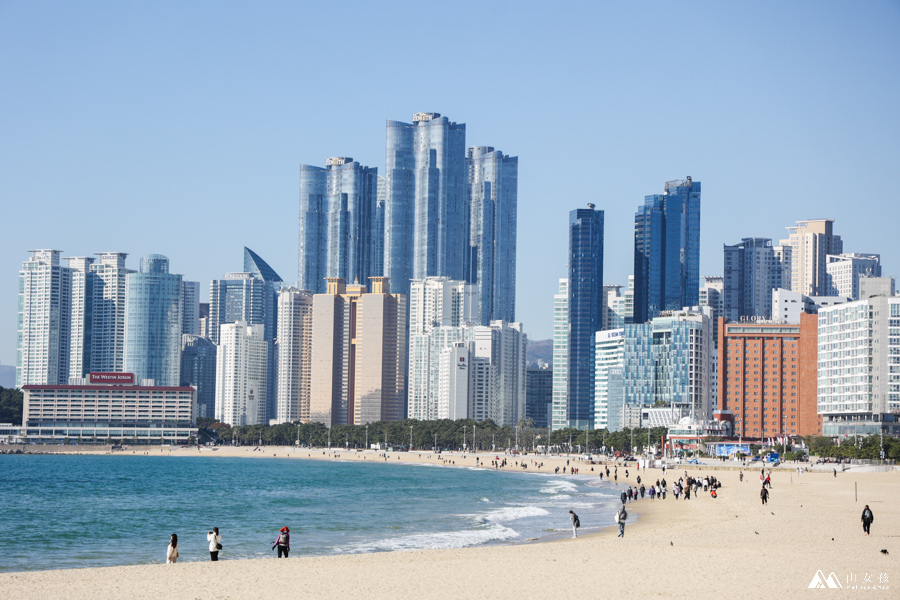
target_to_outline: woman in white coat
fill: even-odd
[[[221,536],[217,527],[214,527],[212,531],[208,533],[207,537],[209,544],[209,550],[211,561],[218,561],[218,555],[221,542]]]
[[[177,548],[178,544],[177,534],[172,533],[170,540],[170,543],[167,549],[166,558],[166,564],[175,564],[179,555]]]

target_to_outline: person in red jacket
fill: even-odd
[[[283,557],[287,558],[290,550],[290,541],[289,528],[285,526],[280,530],[279,535],[275,541],[273,547],[274,550],[277,546],[277,557],[279,558]]]

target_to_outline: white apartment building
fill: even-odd
[[[504,321],[492,321],[490,326],[478,326],[473,328],[472,340],[472,363],[477,365],[470,389],[472,400],[470,404],[470,415],[485,415],[477,419],[490,418],[501,426],[515,426],[525,417],[526,359],[527,336],[523,333],[522,323],[508,323]],[[480,368],[488,364],[490,377],[486,377]]]
[[[784,289],[777,289],[772,291],[772,320],[792,324],[799,324],[801,313],[817,314],[821,307],[839,305],[851,300],[846,297],[817,296],[811,297],[800,293]]]
[[[443,349],[440,355],[439,384],[438,394],[444,401],[439,403],[437,418],[455,420],[468,418],[468,411],[470,380],[472,374],[469,343],[465,342],[455,342],[451,345]]]
[[[846,253],[848,254],[830,255],[826,256],[827,295],[845,297],[855,300],[861,299],[859,283],[860,278],[881,277],[880,255],[874,254]]]
[[[900,435],[897,418],[900,413],[900,297],[882,295],[834,306],[820,308],[818,315],[818,412],[822,417],[822,435],[844,437],[879,433]]]
[[[410,335],[427,334],[432,328],[444,326],[457,326],[468,323],[480,324],[479,307],[479,291],[477,285],[442,277],[427,277],[429,278],[412,281],[410,285]]]
[[[233,426],[264,424],[266,417],[266,401],[268,358],[268,343],[264,338],[264,325],[248,325],[244,320],[239,322],[221,325],[216,367],[215,415],[218,420]]]
[[[568,279],[560,279],[558,293],[554,295],[553,336],[553,349],[552,364],[553,372],[552,395],[552,419],[551,428],[555,430],[566,428],[568,424],[567,414],[568,342],[569,325],[568,320]]]
[[[16,386],[33,385],[67,384],[69,370],[71,269],[60,264],[61,250],[30,250],[32,256],[23,263],[19,275],[19,289]]]
[[[456,343],[470,340],[469,328],[478,324],[478,286],[442,277],[431,277],[425,279],[412,281],[410,287],[409,375],[407,389],[407,415],[409,419],[434,420],[447,410],[440,406],[440,368],[442,351]]]
[[[280,289],[277,304],[278,315],[277,322],[277,422],[282,423],[299,421],[308,422],[310,418],[310,396],[313,296],[311,292],[290,287]]]
[[[83,378],[90,370],[90,360],[92,329],[92,301],[93,289],[90,267],[95,259],[91,257],[64,257],[71,272],[71,291],[69,321],[69,378]]]
[[[624,359],[624,328],[597,332],[595,344],[595,407],[594,412],[595,416],[594,429],[618,430],[619,421],[610,425],[609,418],[609,369],[616,367],[622,367]]]
[[[117,252],[102,252],[94,254],[100,258],[90,266],[90,271],[93,276],[92,284],[93,288],[91,358],[90,370],[96,372],[116,372],[124,370],[125,318],[126,274],[133,272],[125,268],[127,253]]]

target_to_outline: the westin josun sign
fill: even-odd
[[[89,380],[90,384],[134,384],[134,373],[110,372],[91,372],[89,375]]]

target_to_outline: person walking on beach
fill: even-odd
[[[214,527],[212,531],[207,533],[207,539],[209,543],[209,550],[211,561],[218,561],[218,554],[220,549],[222,548],[221,543],[221,535],[220,535],[217,527]]]
[[[625,491],[622,491],[620,495],[621,501],[623,505],[626,503],[627,499],[627,495]]]
[[[761,489],[760,497],[763,505],[766,505],[769,496],[769,492],[764,485]]]
[[[280,530],[279,534],[274,543],[273,549],[277,549],[277,559],[282,557],[287,558],[290,550],[290,541],[289,528],[285,526]]]
[[[618,526],[619,534],[618,532],[618,537],[624,537],[625,523],[627,519],[627,512],[624,503],[617,512],[615,516],[615,521]]]
[[[177,548],[178,544],[177,534],[173,533],[170,538],[170,543],[167,548],[166,559],[166,564],[175,564],[179,555]]]
[[[572,525],[573,535],[573,539],[577,537],[577,530],[580,526],[580,521],[578,515],[571,510],[569,512]]]
[[[872,512],[868,505],[866,505],[862,513],[862,517],[861,518],[863,526],[863,529],[866,535],[869,536],[871,523],[875,520]]]

